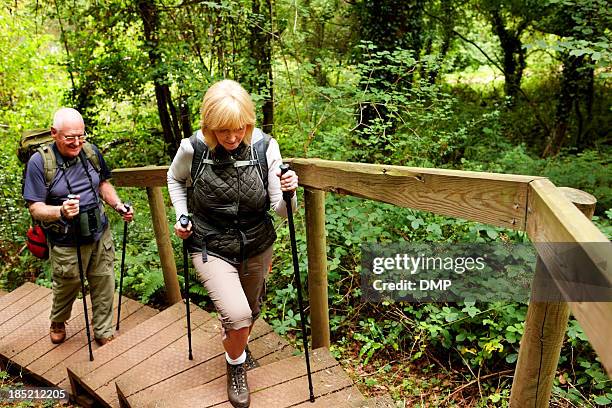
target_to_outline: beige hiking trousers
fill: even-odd
[[[192,261],[200,280],[208,291],[217,311],[222,325],[225,330],[235,330],[250,326],[259,316],[261,309],[261,305],[265,296],[265,283],[271,263],[273,248],[271,246],[262,253],[247,259],[243,273],[240,273],[240,266],[235,266],[208,253],[207,257],[208,261],[204,264],[201,252],[192,253]]]

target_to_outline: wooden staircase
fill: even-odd
[[[13,366],[23,370],[46,386],[56,386],[66,389],[70,388],[66,367],[76,361],[89,361],[82,302],[79,298],[74,303],[71,316],[66,325],[67,337],[65,342],[57,345],[52,344],[49,339],[49,319],[52,290],[30,283],[26,283],[13,291],[0,297],[0,359],[9,367]],[[120,330],[115,333],[118,339],[128,331],[158,313],[155,309],[143,305],[130,299],[123,297]],[[95,342],[91,342],[95,359],[100,348]],[[91,316],[91,302],[88,300],[89,313]]]
[[[184,303],[176,304],[160,312],[128,299],[123,299],[121,329],[115,340],[102,347],[94,346],[94,361],[89,361],[80,300],[73,308],[73,315],[67,325],[67,341],[59,345],[52,345],[48,337],[51,290],[29,283],[0,297],[0,356],[6,364],[19,366],[44,384],[68,389],[74,401],[85,407],[231,407],[227,400],[224,351],[221,345],[219,320],[192,304],[192,330],[193,360],[189,360]],[[390,407],[392,403],[384,399],[366,400],[327,349],[315,349],[310,356],[316,402],[310,404],[304,357],[273,331],[269,325],[260,319],[254,326],[249,345],[251,352],[261,366],[247,373],[251,392],[252,407]]]

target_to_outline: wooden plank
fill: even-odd
[[[81,393],[86,392],[98,402],[105,406],[118,406],[117,396],[114,390],[114,381],[149,357],[159,352],[182,337],[186,338],[186,325],[185,318],[183,317],[160,331],[156,330],[146,340],[106,363],[85,377],[78,380],[78,388]],[[193,328],[203,324],[212,318],[209,314],[195,307],[192,313],[192,322]]]
[[[28,281],[14,290],[5,294],[5,296],[0,297],[0,318],[4,315],[3,309],[25,296],[39,287],[38,285],[29,282]]]
[[[118,383],[123,384],[122,391],[127,397],[144,390],[146,395],[150,395],[152,391],[150,388],[183,373],[191,372],[193,368],[223,353],[223,348],[219,331],[213,334],[208,331],[193,329],[192,334],[193,361],[188,359],[186,335],[180,336],[173,342],[155,354],[148,357],[114,380]],[[108,390],[111,394],[115,393],[115,384],[109,384],[110,386]],[[202,380],[200,376],[191,375],[191,385],[196,377],[198,382]],[[174,387],[175,391],[182,388]],[[100,395],[102,390],[97,390]]]
[[[28,321],[28,319],[33,317],[37,314],[32,314],[31,306],[40,302],[39,306],[47,305],[44,299],[50,297],[52,293],[50,289],[38,286],[34,290],[14,301],[4,309],[0,315],[0,339],[20,327]],[[2,298],[11,296],[8,295]]]
[[[268,365],[263,366],[248,372],[248,379],[252,397],[251,406],[279,406],[274,404],[270,405],[258,404],[253,400],[255,394],[266,390],[279,384],[289,383],[293,380],[306,379],[306,370],[303,356],[294,356]],[[227,401],[226,377],[223,375],[204,385],[187,390],[171,398],[152,400],[141,406],[154,407],[174,407],[179,406],[202,407],[215,406]],[[315,374],[333,369],[340,369],[339,374],[350,382],[336,361],[326,349],[322,348],[312,351],[311,356],[311,371]],[[296,392],[294,384],[285,393],[292,394]],[[275,398],[282,399],[282,393],[278,393]],[[324,386],[314,392],[329,388]],[[307,382],[304,388],[308,393]],[[225,366],[222,373],[225,374]]]
[[[330,347],[330,332],[329,321],[326,240],[325,217],[325,195],[323,191],[306,188],[304,193],[305,209],[308,264],[308,289],[311,311],[310,315],[311,319],[312,348]]]
[[[136,346],[178,320],[184,319],[184,305],[179,304],[175,304],[142,323],[130,331],[129,336],[123,336],[107,345],[97,353],[93,362],[74,362],[68,365],[69,372],[72,372],[76,378],[82,378]]]
[[[367,401],[354,385],[351,387],[345,388],[339,391],[316,398],[314,403],[307,401],[295,406],[297,408],[305,408],[309,407],[320,408],[326,408],[330,407],[339,408],[380,408],[372,402]]]
[[[251,341],[249,347],[252,353],[253,357],[261,366],[273,363],[295,355],[296,350],[283,339],[274,332],[273,331],[257,339]]]
[[[526,209],[528,184],[539,177],[460,171],[328,161],[317,159],[294,159],[290,162],[300,178],[300,185],[316,189],[355,196],[453,217],[457,217],[503,227],[521,230],[525,228]]]
[[[167,173],[169,166],[143,166],[145,167],[116,169],[112,171],[112,178],[114,186],[125,187],[167,187]]]
[[[56,345],[48,352],[28,365],[27,369],[35,375],[46,380],[45,373],[59,365],[75,353],[82,352],[88,357],[87,346],[87,340],[85,320],[81,313],[81,318],[73,320],[71,325],[66,326],[66,340],[62,343]],[[87,299],[88,315],[92,317],[92,303],[88,294]],[[91,323],[90,325],[92,339],[92,348],[95,352],[97,345],[93,339],[93,329]],[[114,308],[116,309],[116,302],[114,302]],[[117,295],[114,296],[116,301]],[[81,303],[81,310],[83,308]]]
[[[177,275],[177,269],[169,233],[168,223],[162,194],[161,187],[147,187],[147,193],[154,231],[165,284],[166,299],[169,304],[174,304],[182,301]]]
[[[179,319],[162,330],[156,330],[152,336],[113,359],[87,375],[82,381],[88,385],[93,390],[97,390],[106,385],[134,367],[138,365],[151,356],[153,356],[176,341],[186,334],[186,326],[185,319]],[[200,309],[194,308],[192,315],[192,322],[194,326],[202,324],[212,317],[208,314]]]
[[[45,354],[55,349],[57,346],[51,343],[48,336],[49,321],[47,315],[42,323],[33,321],[29,326],[35,324],[39,324],[43,327],[38,329],[40,334],[35,342],[24,348],[22,347],[17,354],[9,356],[15,363],[23,367],[26,367]],[[82,299],[76,299],[73,305],[71,317],[67,322],[67,340],[84,328],[84,324],[82,303]],[[130,312],[126,317],[122,317],[122,321],[132,319],[134,313],[138,313],[142,310],[148,312],[142,317],[147,317],[155,313],[155,309],[150,308],[143,305],[128,298],[124,298],[123,302],[128,305],[126,307]],[[88,299],[88,310],[91,314],[91,301]],[[121,329],[121,332],[115,333],[118,335],[126,330]],[[24,342],[22,338],[18,342]]]
[[[108,344],[97,353],[93,362],[82,359],[78,361],[71,361],[67,363],[67,371],[73,396],[96,397],[95,390],[90,387],[84,379],[88,376],[115,359],[120,358],[130,350],[154,336],[160,331],[178,321],[185,318],[185,306],[177,303],[138,325],[134,328],[130,330],[129,335],[123,336]],[[103,400],[98,403],[104,404]]]
[[[536,180],[530,184],[527,229],[529,235],[545,264],[555,264],[557,255],[554,251],[559,250],[559,245],[550,245],[545,243],[576,243],[588,257],[588,261],[580,266],[589,270],[591,274],[596,274],[603,280],[612,284],[612,244],[549,180]],[[608,374],[612,378],[612,344],[610,340],[612,336],[612,302],[570,302],[570,309],[584,330]],[[555,274],[554,267],[549,273]]]
[[[124,298],[122,302],[122,309],[120,330],[115,332],[115,340],[102,347],[96,348],[96,351],[103,350],[115,341],[125,335],[133,328],[137,326],[145,320],[155,315],[158,311],[133,300]],[[87,355],[82,352],[77,352],[62,362],[62,368],[57,367],[53,371],[45,374],[48,379],[55,385],[63,384],[67,390],[70,388],[68,374],[66,367],[73,361],[89,362]],[[116,314],[115,316],[115,325],[116,323]],[[84,343],[83,348],[86,348]]]
[[[57,345],[51,343],[49,336],[49,316],[47,315],[42,326],[38,328],[40,331],[35,342],[22,349],[17,353],[9,356],[13,362],[25,368],[40,357],[53,350]],[[67,322],[67,339],[76,334],[78,321],[83,321],[83,326],[84,324],[82,303],[82,299],[76,299],[73,305],[73,312],[71,317]],[[91,310],[91,306],[89,306],[89,310]],[[90,305],[89,300],[87,305]]]
[[[519,352],[510,399],[511,406],[524,406],[544,408],[548,407],[559,359],[570,311],[567,303],[562,301],[560,293],[554,282],[550,282],[549,273],[541,257],[537,258],[535,277],[532,286],[532,292],[525,323],[524,333],[521,339]],[[589,219],[593,216],[597,199],[587,193],[568,188],[560,190]],[[553,301],[540,301],[541,299],[552,300],[553,296],[558,298]]]
[[[204,341],[195,341],[197,332],[193,332],[194,360],[190,363],[185,356],[185,339],[180,341],[178,349],[173,349],[174,353],[164,357],[173,366],[173,361],[178,361],[178,369],[158,371],[158,375],[150,375],[156,370],[146,361],[138,371],[132,371],[116,381],[118,388],[131,406],[141,406],[152,400],[161,399],[178,389],[183,390],[212,381],[224,375],[226,370],[224,352],[220,336],[220,326],[215,319],[216,326],[213,331],[209,331]],[[259,319],[255,323],[251,336],[250,347],[254,357],[263,364],[260,359],[268,356],[279,348],[284,348],[287,344],[274,333],[269,325]],[[140,372],[146,373],[146,382],[139,380]],[[114,392],[114,388],[107,392]]]
[[[305,402],[309,402],[309,393],[307,376],[305,375],[300,377],[260,391],[255,392],[251,394],[251,405],[255,407],[268,407],[272,408],[291,407]],[[314,394],[315,398],[324,396],[353,386],[352,382],[340,366],[335,366],[324,370],[313,372],[312,377]],[[217,406],[227,408],[232,408],[232,405],[227,401]]]
[[[528,183],[541,177],[435,169],[328,161],[317,159],[288,159],[299,176],[301,186],[381,201],[397,205],[514,229],[525,229],[525,214]],[[167,166],[148,166],[141,168],[124,169],[113,171],[113,179],[117,186],[150,187],[166,187]]]
[[[11,313],[11,317],[5,316],[5,320],[0,325],[0,340],[27,325],[33,319],[40,314],[46,312],[48,313],[51,296],[51,290],[42,287],[32,292],[11,305],[11,306],[4,310]]]
[[[597,242],[610,243],[603,233],[564,195],[562,191],[546,178],[530,182],[528,209],[527,231],[533,243],[544,242],[577,242],[592,243]],[[601,257],[601,260],[610,260],[612,255]]]
[[[150,307],[145,306],[141,308],[124,319],[122,315],[122,320],[121,327],[119,332],[119,336],[126,333],[132,329],[136,327],[145,321],[155,316],[159,311]],[[57,385],[61,388],[66,389],[70,389],[71,385],[68,376],[67,369],[64,377]],[[65,363],[67,366],[71,361],[71,359],[67,359]],[[107,347],[108,347],[113,343],[109,343],[102,349],[100,351]],[[83,360],[81,357],[81,363]],[[120,338],[122,337],[118,337],[117,340]]]
[[[22,356],[32,356],[31,347],[42,339],[44,339],[47,346],[47,350],[51,349],[53,345],[49,338],[49,333],[50,323],[49,316],[52,304],[51,298],[40,312],[40,313],[31,319],[24,325],[20,329],[13,332],[4,337],[0,343],[0,354],[18,364],[22,366],[20,359],[15,359],[16,355],[23,353]],[[79,305],[82,301],[78,300]],[[68,320],[68,325],[71,323]]]
[[[67,378],[66,365],[74,359],[83,360],[88,360],[87,345],[87,339],[84,320],[82,314],[80,319],[74,321],[75,331],[74,335],[70,339],[70,346],[66,345],[68,341],[56,346],[53,350],[37,360],[26,368],[35,374],[39,377],[44,378],[47,383],[57,385]],[[124,298],[122,306],[123,311],[121,318],[127,332],[129,328],[129,317],[145,306],[137,302]],[[92,347],[94,351],[94,360],[95,358],[95,352],[103,347],[98,346],[92,339]],[[116,315],[118,295],[115,293],[114,311]],[[116,332],[115,336],[120,337],[123,332]],[[88,301],[88,310],[91,310],[89,306],[91,302]]]

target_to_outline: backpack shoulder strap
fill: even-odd
[[[101,165],[99,157],[92,144],[88,142],[84,142],[82,150],[85,154],[86,159],[90,162],[98,174],[99,173],[101,172]]]
[[[39,147],[37,150],[41,155],[43,160],[43,165],[45,184],[48,189],[55,175],[58,168],[57,163],[57,159],[54,151],[51,144],[50,144]]]
[[[196,131],[189,139],[194,151],[191,167],[191,177],[192,183],[196,179],[199,168],[202,161],[202,158],[208,149],[206,145],[198,136],[198,131]]]
[[[261,175],[264,185],[267,191],[268,185],[268,169],[267,158],[266,153],[270,143],[271,136],[262,132],[262,138],[253,144],[255,149]]]

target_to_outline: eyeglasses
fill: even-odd
[[[88,136],[86,132],[84,134],[80,135],[66,136],[62,136],[64,140],[70,143],[72,143],[78,140],[82,142],[86,141],[86,140]]]

